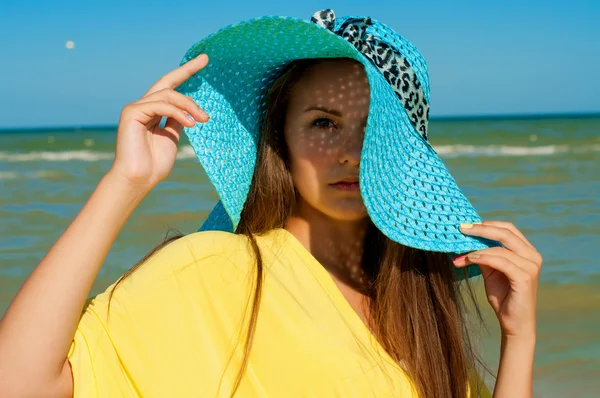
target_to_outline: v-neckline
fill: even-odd
[[[363,336],[381,356],[388,363],[405,374],[405,370],[396,362],[382,345],[352,306],[348,301],[339,288],[333,278],[326,269],[298,239],[290,232],[283,228],[279,228],[280,233],[286,236],[288,241],[296,251],[303,253],[308,260],[307,264],[315,278],[326,292],[347,323],[357,332]]]

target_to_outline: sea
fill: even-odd
[[[538,294],[538,330],[534,376],[535,397],[600,397],[600,114],[433,119],[430,123],[430,141],[483,219],[511,221],[520,229],[543,256],[544,260]],[[116,133],[116,126],[0,130],[0,314],[3,314],[25,279],[79,211],[113,161]],[[171,175],[145,198],[129,220],[115,242],[93,286],[91,296],[104,290],[162,239],[170,227],[185,233],[194,233],[217,201],[216,192],[208,180],[188,141],[184,138],[180,144],[179,156]],[[496,371],[499,358],[499,326],[479,283],[477,289],[487,328],[482,337],[481,350],[483,358],[492,371]],[[486,382],[493,386],[493,379],[486,377]]]

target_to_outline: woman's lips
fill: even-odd
[[[359,191],[359,183],[357,182],[340,182],[333,184],[329,184],[334,188],[339,190],[348,191]]]

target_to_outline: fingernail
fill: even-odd
[[[192,121],[195,122],[197,121],[193,118],[193,116],[189,114],[188,114],[186,114],[187,118]]]
[[[470,253],[466,256],[470,259],[476,259],[480,258],[480,254],[476,253]]]
[[[482,224],[482,222],[474,222],[471,224],[476,225],[477,224],[478,225]]]
[[[467,223],[462,223],[461,222],[460,227],[464,229],[469,229],[473,227],[473,224]]]
[[[466,256],[467,255],[461,255],[456,257],[452,260],[456,262],[459,261],[463,260]]]

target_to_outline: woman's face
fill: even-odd
[[[364,68],[359,62],[348,59],[330,59],[312,66],[307,72],[293,87],[287,112],[284,133],[289,155],[292,178],[301,201],[331,218],[346,221],[361,220],[368,216],[358,187],[359,165],[362,146],[369,108],[369,86]],[[337,184],[342,180],[346,180],[348,184]]]

